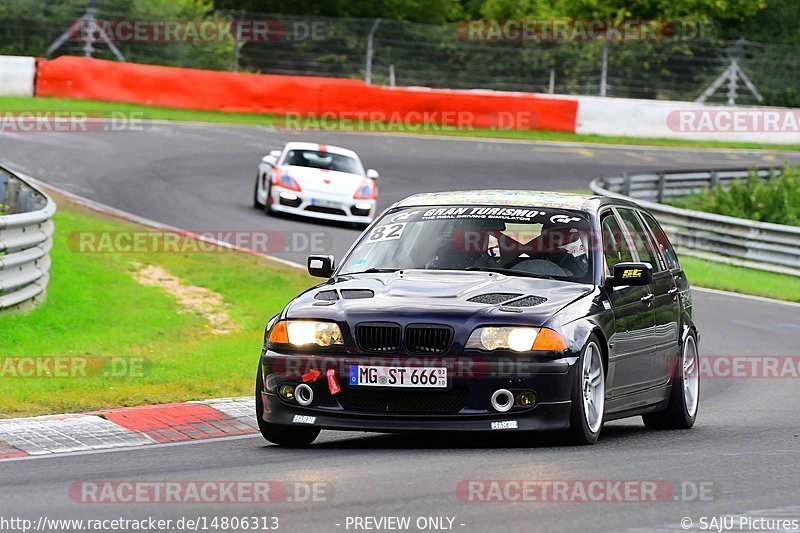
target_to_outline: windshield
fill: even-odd
[[[306,167],[347,173],[360,175],[364,174],[362,165],[355,159],[351,157],[334,153],[310,150],[291,150],[286,153],[283,165]]]
[[[495,271],[509,275],[550,278],[591,284],[593,279],[589,218],[585,212],[532,207],[461,206],[418,207],[395,210],[386,214],[362,238],[346,259],[339,274],[353,274],[368,271],[387,271],[407,269]]]

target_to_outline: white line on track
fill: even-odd
[[[702,287],[691,286],[693,291],[703,292],[713,294],[730,297],[734,297],[772,304],[777,304],[789,306],[800,307],[800,303],[752,295],[744,294],[721,290]]]
[[[485,143],[521,144],[573,148],[596,148],[612,150],[635,150],[639,151],[650,150],[685,154],[687,150],[709,153],[731,154],[732,149],[737,154],[787,154],[800,155],[800,151],[791,150],[769,149],[721,148],[685,146],[671,146],[597,143],[589,142],[512,139],[491,137],[477,137],[389,132],[349,131],[329,130],[304,130],[300,132],[254,124],[247,124],[159,120],[150,120],[149,124],[166,125],[182,124],[206,127],[234,127],[257,128],[273,133],[289,132],[294,133],[314,133],[325,134],[330,133],[361,136],[372,135],[388,136],[396,138],[412,138],[433,141],[437,140],[462,142]]]

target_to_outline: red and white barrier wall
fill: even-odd
[[[0,57],[0,95],[29,95],[91,99],[192,109],[253,113],[298,114],[320,117],[331,116],[408,124],[436,123],[457,128],[484,128],[558,131],[611,136],[792,144],[800,144],[800,109],[708,106],[683,102],[547,95],[479,90],[451,90],[414,87],[395,88],[367,85],[361,80],[223,72],[136,64],[64,56],[53,60],[12,57]]]
[[[467,120],[472,127],[483,128],[501,127],[503,118],[524,114],[532,129],[573,132],[578,102],[531,94],[478,91],[435,90],[423,88],[392,88],[368,85],[359,80],[324,78],[320,77],[235,73],[124,63],[65,56],[52,61],[38,61],[37,96],[83,98],[194,109],[277,114],[297,113],[321,115],[325,113],[370,115],[388,117],[397,114],[403,122],[416,123],[440,120],[448,124],[459,119],[459,113],[468,115]]]
[[[686,102],[590,97],[575,97],[579,101],[575,132],[581,134],[654,138],[783,144],[800,144],[800,110],[794,109],[767,107],[746,107],[712,106]]]
[[[29,97],[34,95],[34,86],[36,74],[36,68],[35,59],[31,57],[9,56],[0,56],[0,96],[18,96]]]

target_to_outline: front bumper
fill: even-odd
[[[258,413],[264,421],[279,425],[309,425],[324,429],[389,432],[418,431],[490,431],[494,430],[545,431],[568,429],[569,423],[572,385],[577,373],[576,357],[572,356],[544,361],[531,361],[510,365],[506,362],[483,361],[466,371],[454,358],[444,358],[438,365],[448,366],[448,389],[435,391],[415,389],[385,389],[366,387],[349,388],[347,381],[348,369],[351,364],[388,364],[395,366],[396,362],[383,362],[379,358],[359,357],[286,356],[267,351],[261,358],[261,370],[266,389],[261,391],[264,412]],[[295,401],[279,397],[276,392],[281,385],[303,383],[302,376],[313,369],[320,371],[318,379],[307,383],[315,391],[312,405],[303,407]],[[499,412],[491,407],[491,396],[497,389],[506,389],[512,392],[533,391],[538,401],[531,407],[514,406],[510,411]],[[342,392],[332,395],[327,378],[328,369],[332,368]],[[408,366],[438,366],[434,363],[420,365],[418,360]]]
[[[308,195],[301,192],[289,191],[274,185],[271,192],[271,207],[273,211],[301,216],[333,221],[365,224],[371,222],[376,213],[376,200],[356,200],[345,198],[330,198],[330,202],[335,202],[338,207],[334,208],[313,205],[312,201],[308,199]],[[288,192],[297,198],[293,201],[280,198],[281,192]],[[369,209],[356,209],[359,204],[369,205]]]

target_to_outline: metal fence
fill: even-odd
[[[179,3],[116,2],[112,0],[0,0],[0,54],[39,56],[84,55],[105,59],[209,69],[367,79],[373,84],[446,88],[468,88],[651,99],[696,100],[718,79],[722,82],[708,102],[726,102],[732,97],[737,104],[753,104],[762,96],[766,105],[792,105],[800,101],[800,47],[718,39],[712,26],[676,32],[676,36],[652,41],[543,40],[475,39],[462,24],[432,25],[377,19],[338,18],[208,10],[199,4]],[[250,39],[233,32],[230,39],[157,39],[146,31],[143,39],[117,39],[114,34],[106,43],[95,33],[89,37],[73,24],[85,16],[89,15],[96,21],[204,21],[216,24],[268,21],[272,32],[269,39]],[[752,93],[744,80],[751,80],[758,93]]]
[[[641,173],[595,179],[590,186],[593,192],[605,196],[634,200],[654,213],[670,235],[676,246],[683,248],[684,252],[713,260],[733,263],[757,269],[800,276],[800,227],[752,221],[732,217],[677,208],[661,203],[672,199],[707,190],[712,187],[748,177],[754,170],[761,178],[768,179],[781,173],[781,168],[761,168],[757,169],[707,170],[673,172]]]
[[[56,205],[50,197],[36,189],[19,177],[0,166],[0,311],[23,308],[33,305],[43,299],[49,278],[50,259],[49,254],[52,244],[54,225],[51,219],[56,210]]]

